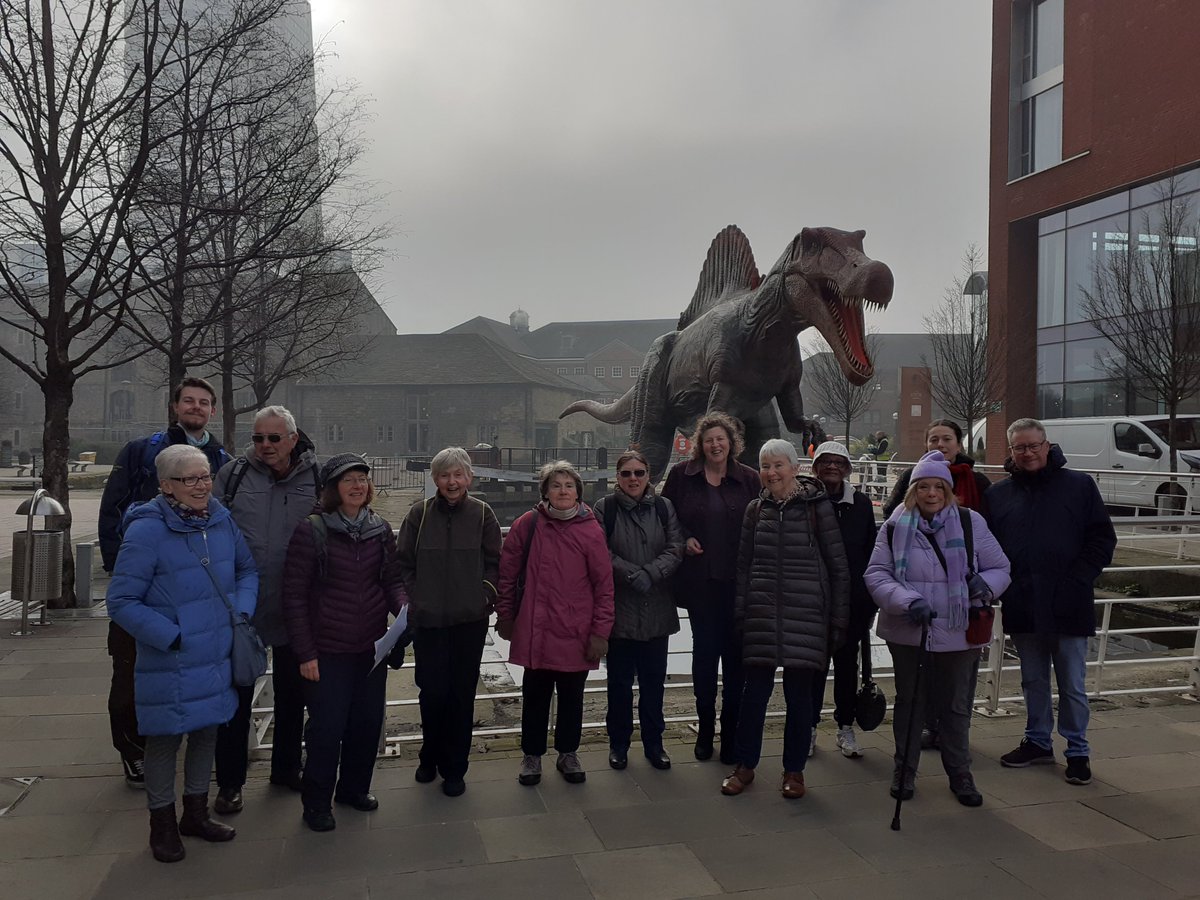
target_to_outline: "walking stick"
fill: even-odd
[[[900,816],[905,790],[905,785],[914,727],[922,721],[917,715],[919,694],[923,665],[927,652],[927,644],[929,627],[930,623],[923,623],[922,628],[912,698],[910,705],[910,719],[907,732],[903,757],[901,764],[899,788],[897,792],[896,805],[891,825],[891,830],[896,831],[901,830]]]

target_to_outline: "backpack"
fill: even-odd
[[[140,459],[136,468],[131,467],[129,478],[129,502],[138,501],[142,489],[147,480],[154,480],[156,474],[155,463],[157,455],[170,444],[166,430],[156,432],[146,438],[142,446]],[[218,455],[218,461],[213,471],[214,476],[221,467],[232,458],[222,447]]]
[[[249,466],[249,459],[243,455],[235,461],[234,466],[222,497],[222,505],[229,509]],[[319,498],[322,487],[318,467],[314,464],[311,469],[314,482],[314,496]]]
[[[609,502],[605,503],[604,514],[604,529],[607,541],[611,541],[615,528],[616,519],[618,511],[615,495],[608,495]],[[660,496],[655,495],[655,509],[659,520],[665,534],[667,532],[669,515],[666,500]]]
[[[973,540],[973,527],[969,510],[960,506],[959,511],[963,532],[968,564],[968,579],[975,574],[975,562]],[[935,541],[929,541],[944,570],[948,568],[944,557]],[[894,523],[890,522],[887,525],[887,537],[889,549],[895,552],[892,544],[894,532]]]

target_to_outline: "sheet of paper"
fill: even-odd
[[[375,659],[373,668],[377,667],[390,653],[407,627],[408,619],[408,607],[406,603],[383,637],[375,641]]]

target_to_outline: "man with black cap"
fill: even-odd
[[[301,786],[301,745],[304,715],[303,680],[289,642],[283,613],[282,580],[288,545],[297,524],[313,512],[320,485],[314,445],[297,427],[292,413],[282,406],[268,406],[256,413],[252,441],[241,457],[226,464],[216,476],[213,493],[231,512],[249,546],[259,572],[258,604],[252,621],[264,643],[272,647],[272,679],[274,709],[270,783],[299,791]],[[242,788],[246,780],[249,731],[254,688],[239,688],[239,708],[233,719],[218,730],[215,764],[218,792],[212,808],[225,816],[243,809]]]
[[[860,645],[869,634],[877,609],[865,585],[864,575],[874,547],[877,529],[871,501],[847,480],[852,468],[851,458],[845,446],[837,441],[827,441],[816,447],[812,471],[823,484],[833,505],[842,534],[850,572],[850,623],[845,643],[831,655],[834,672],[835,719],[838,725],[837,746],[846,758],[858,758],[863,755],[853,728],[857,687]],[[814,726],[819,722],[830,661],[826,661],[825,672],[813,682]],[[810,754],[815,748],[816,731],[814,727]]]

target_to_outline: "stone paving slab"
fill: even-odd
[[[1151,837],[1081,803],[1075,802],[1058,802],[1000,810],[993,814],[1056,850],[1074,850],[1151,840]]]
[[[1163,900],[1181,895],[1161,881],[1120,863],[1114,857],[1119,848],[1106,848],[1102,850],[1090,849],[1066,852],[1048,852],[1003,858],[996,861],[996,865],[1026,884],[1034,895],[1059,900],[1095,900],[1099,898],[1153,898]]]
[[[1158,840],[1190,836],[1200,836],[1200,787],[1190,787],[1097,798],[1085,800],[1087,805],[1109,817]]]
[[[664,846],[643,847],[577,856],[576,862],[595,900],[626,900],[632,896],[642,900],[675,900],[690,896],[709,896],[721,893],[721,888],[691,849],[678,843]]]

